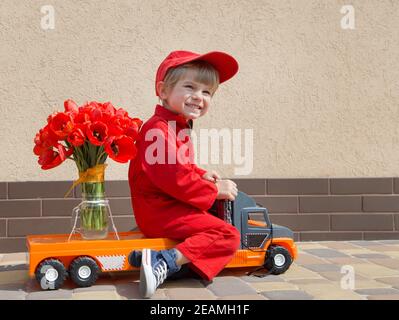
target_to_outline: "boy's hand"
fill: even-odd
[[[218,189],[218,193],[216,199],[227,199],[233,201],[234,201],[238,193],[238,191],[236,183],[231,180],[219,180],[215,183]]]
[[[212,170],[213,171],[209,171],[205,173],[202,177],[202,178],[211,182],[217,183],[215,182],[222,179],[221,178],[217,172]]]

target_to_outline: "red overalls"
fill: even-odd
[[[198,273],[206,280],[210,280],[219,273],[232,258],[240,243],[240,236],[238,231],[235,227],[212,215],[207,212],[214,202],[217,195],[217,187],[211,182],[201,178],[206,171],[197,167],[192,161],[188,162],[179,161],[179,156],[170,157],[169,154],[181,152],[182,145],[193,147],[188,134],[185,139],[179,139],[179,132],[184,129],[188,130],[189,126],[187,120],[182,116],[176,114],[157,104],[154,114],[141,128],[137,142],[138,153],[135,159],[130,162],[129,171],[129,182],[133,208],[137,224],[145,236],[153,238],[162,237],[183,241],[175,247],[191,261],[190,267]],[[153,160],[148,161],[148,156],[150,154],[160,156],[154,150],[155,141],[165,146],[160,153],[164,153],[165,163],[158,163]],[[146,157],[146,151],[152,151]]]

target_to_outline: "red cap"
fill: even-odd
[[[238,62],[231,56],[223,52],[213,51],[202,55],[193,52],[185,51],[173,51],[165,58],[158,68],[156,76],[155,87],[159,81],[163,81],[166,74],[169,69],[183,64],[197,60],[205,61],[209,63],[218,71],[219,75],[219,83],[222,83],[233,77],[238,71]],[[159,96],[156,87],[156,95]]]

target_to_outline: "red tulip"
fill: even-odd
[[[61,112],[59,112],[49,116],[48,119],[49,128],[53,131],[55,135],[61,139],[65,139],[72,130],[73,129],[73,125],[71,116],[69,114]]]
[[[132,118],[132,121],[136,123],[139,128],[140,128],[143,123],[143,121],[141,119],[137,118]]]
[[[90,118],[91,122],[98,122],[96,121],[103,122],[104,124],[108,124],[111,120],[113,116],[110,114],[103,111],[98,108],[96,109],[92,109],[90,113]]]
[[[91,110],[90,115],[90,120],[93,122],[99,121],[103,122],[102,116],[102,112],[99,108],[95,108]]]
[[[101,103],[99,103],[95,101],[90,101],[92,102],[88,102],[88,105],[90,108],[97,109],[101,107]]]
[[[76,114],[73,114],[72,116],[73,122],[76,124],[85,124],[85,125],[90,123],[90,117],[89,113],[84,112],[80,112]]]
[[[128,114],[124,109],[120,108],[117,110],[116,111],[115,115],[119,117],[123,117],[123,118],[128,116]]]
[[[104,142],[107,137],[108,133],[108,129],[106,125],[102,122],[98,121],[88,125],[86,130],[86,134],[88,138],[91,143],[97,146],[101,146]]]
[[[111,121],[109,125],[109,135],[112,136],[117,136],[126,135],[130,137],[134,140],[136,140],[138,135],[139,130],[142,124],[142,121],[137,118],[131,119],[133,118],[125,117],[114,117]]]
[[[64,106],[65,112],[70,112],[76,114],[77,114],[79,110],[77,105],[73,100],[69,99],[65,101],[64,102]]]
[[[127,136],[115,137],[114,136],[107,139],[105,143],[105,150],[109,157],[115,161],[122,163],[124,163],[132,159],[136,156],[137,150],[133,139]]]
[[[45,150],[51,147],[56,145],[58,140],[58,137],[50,130],[48,125],[45,126],[45,127],[39,130],[34,139],[35,146],[33,150],[35,155],[39,155]]]
[[[107,124],[114,117],[115,113],[115,109],[113,105],[109,102],[105,103],[106,104],[97,103],[95,108],[94,106],[90,112],[90,119],[92,122],[99,121],[103,122]],[[93,106],[93,104],[90,105]]]
[[[116,111],[115,107],[113,106],[111,102],[107,102],[102,105],[102,111],[106,113],[112,115],[110,116],[114,116]]]
[[[124,131],[123,126],[123,122],[122,124],[123,119],[118,117],[114,117],[109,121],[108,125],[109,129],[109,135],[112,136],[119,136],[123,135]]]
[[[91,121],[92,121],[91,118],[92,111],[95,109],[95,105],[91,102],[86,102],[86,103],[79,107],[79,112],[75,117],[75,124],[77,120],[77,123],[87,123]]]
[[[47,170],[55,167],[59,165],[69,157],[73,152],[73,148],[66,150],[65,147],[58,143],[57,147],[57,151],[56,151],[52,148],[50,148],[46,150],[41,154],[40,154],[38,162],[43,170]]]
[[[140,127],[141,127],[142,122],[135,121],[133,118],[132,121],[128,121],[130,122],[128,127],[126,127],[124,132],[125,134],[126,135],[134,139],[135,140],[137,139]]]
[[[73,147],[68,149],[68,151],[63,145],[59,144],[56,147],[60,157],[62,161],[65,161],[69,156],[73,154],[74,149]]]
[[[76,125],[73,131],[68,135],[67,140],[70,143],[75,147],[78,147],[84,144],[85,140],[85,126],[80,124]]]

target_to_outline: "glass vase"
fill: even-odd
[[[108,220],[109,214],[109,205],[108,201],[105,197],[104,182],[87,182],[81,184],[82,192],[82,201],[79,206],[80,226],[80,232],[83,238],[88,240],[95,239],[102,239],[107,238],[109,226]]]

